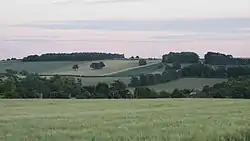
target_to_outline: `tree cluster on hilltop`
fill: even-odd
[[[221,54],[223,53],[207,52],[209,53],[205,54],[205,62],[206,64],[217,65],[245,65],[250,64],[250,59],[239,58],[235,58],[231,55]]]
[[[193,52],[179,52],[181,53],[175,52],[171,52],[168,54],[163,55],[162,60],[163,62],[168,63],[172,63],[176,62],[183,63],[197,63],[199,62],[199,58],[198,54],[197,54]]]
[[[120,54],[104,53],[87,52],[85,53],[53,53],[43,54],[39,56],[40,55],[31,55],[23,58],[22,61],[27,62],[45,61],[91,61],[96,60],[113,59],[122,59],[124,58],[124,54]]]
[[[235,58],[231,55],[215,52],[207,52],[204,56],[204,62],[205,64],[216,65],[245,65],[250,64],[250,59],[242,58]],[[164,54],[162,57],[162,61],[166,63],[172,63],[176,62],[183,63],[199,63],[201,60],[198,55],[197,53],[191,52],[171,52],[167,54]]]

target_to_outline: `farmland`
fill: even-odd
[[[250,102],[247,100],[223,100],[193,99],[171,99],[167,100],[159,99],[157,100],[0,100],[0,141],[15,141],[28,140],[59,141],[63,140],[72,141],[92,140],[97,141],[128,141],[132,140],[143,141],[163,141],[161,140],[178,141],[182,140],[189,141],[233,141],[249,141],[250,121],[250,113],[249,108]]]
[[[223,83],[221,82],[227,81],[227,79],[213,78],[182,78],[177,80],[176,80],[166,83],[151,86],[147,86],[148,88],[153,89],[157,91],[167,91],[171,92],[175,89],[196,89],[201,90],[204,86],[209,85],[211,85],[209,86],[219,83]]]
[[[74,62],[69,61],[55,62],[30,62],[10,61],[1,61],[0,64],[0,73],[4,73],[6,69],[10,69],[18,71],[27,70],[25,71],[32,72],[47,75],[52,75],[56,74],[63,75],[75,75],[96,76],[100,76],[111,73],[124,70],[135,67],[138,67],[138,60],[103,60],[103,61],[106,66],[105,68],[98,70],[93,70],[89,67],[92,62],[97,62],[95,61],[88,61],[84,62],[84,61],[80,62],[72,61]],[[79,69],[76,71],[73,70],[72,67],[75,63],[79,65]],[[147,60],[148,64],[160,62],[160,60]]]

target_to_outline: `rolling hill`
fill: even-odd
[[[182,78],[180,79],[161,84],[150,86],[145,86],[151,89],[153,89],[157,91],[166,91],[171,92],[175,89],[197,89],[199,90],[203,88],[204,86],[209,85],[211,85],[210,86],[215,84],[220,83],[227,81],[227,79],[213,78]]]
[[[1,61],[0,64],[0,73],[4,73],[6,69],[10,69],[14,70],[19,71],[25,70],[29,72],[37,73],[45,75],[53,75],[57,74],[62,75],[74,75],[95,76],[100,76],[111,73],[117,72],[136,67],[138,67],[138,60],[102,60],[106,66],[105,68],[98,70],[93,70],[89,67],[92,62],[99,62],[97,61],[89,61],[83,62],[85,61],[77,62],[66,61],[60,62],[31,62],[11,61]],[[79,69],[76,71],[72,70],[72,66],[75,64],[79,64]],[[160,62],[160,60],[147,60],[148,64]]]

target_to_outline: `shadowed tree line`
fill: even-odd
[[[235,58],[231,55],[227,55],[220,53],[209,52],[205,55],[205,59],[203,62],[196,53],[192,52],[183,52],[177,53],[171,52],[168,54],[163,55],[162,60],[162,65],[165,66],[165,70],[163,73],[151,74],[142,74],[136,77],[132,77],[129,86],[133,87],[142,86],[154,85],[167,82],[181,78],[186,77],[212,78],[224,78],[237,77],[241,76],[250,75],[250,66],[247,65],[250,64],[250,60],[248,59]],[[187,63],[192,64],[182,68],[180,63]],[[170,62],[173,65],[169,65]]]
[[[91,61],[96,60],[113,59],[122,59],[124,58],[124,54],[120,54],[104,53],[87,52],[85,53],[53,53],[43,54],[39,56],[40,55],[31,55],[23,58],[22,61],[26,62],[30,62],[47,61]]]
[[[244,58],[235,58],[231,55],[215,52],[207,52],[204,56],[204,62],[200,59],[197,53],[191,52],[179,52],[181,53],[175,52],[171,52],[167,54],[164,54],[162,57],[162,61],[166,63],[173,63],[177,62],[182,63],[199,63],[201,62],[206,64],[215,65],[246,65],[250,64],[250,59]]]
[[[146,87],[137,87],[133,92],[129,90],[127,86],[122,82],[117,80],[109,85],[105,83],[99,83],[96,85],[88,86],[84,86],[81,79],[79,79],[72,77],[68,77],[56,76],[48,78],[43,78],[36,74],[26,74],[25,77],[20,77],[16,75],[11,72],[7,72],[4,77],[0,79],[0,95],[2,98],[13,99],[13,98],[20,99],[32,99],[36,98],[51,99],[68,99],[72,98],[81,99],[141,99],[148,98],[146,99],[159,98],[239,98],[250,99],[250,76],[232,78],[227,82],[220,83],[213,86],[205,86],[202,91],[191,90],[187,89],[181,90],[176,89],[172,92],[160,91],[162,92],[157,92]]]
[[[177,69],[177,67],[166,65],[165,70],[163,73],[149,74],[140,74],[142,75],[135,77],[137,76],[132,77],[129,86],[133,87],[142,86],[154,85],[162,83],[164,83],[179,79],[180,78],[192,77],[199,78],[229,78],[233,77],[235,78],[241,76],[245,76],[250,75],[250,66],[236,66],[228,67],[224,66],[214,67],[210,65],[202,64],[194,64],[181,68],[183,69]]]

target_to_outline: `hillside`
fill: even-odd
[[[11,61],[1,61],[0,64],[0,73],[4,73],[6,69],[12,69],[18,71],[27,70],[25,71],[47,75],[52,75],[56,74],[63,75],[78,75],[95,76],[99,76],[124,70],[129,69],[134,67],[138,67],[138,60],[102,60],[106,66],[105,68],[98,70],[93,70],[89,67],[92,62],[99,62],[97,61],[69,61],[49,62],[31,62]],[[72,70],[72,66],[76,64],[80,65],[79,66],[79,69],[76,71]],[[148,64],[159,62],[159,60],[147,60]]]
[[[144,66],[139,66],[130,68],[115,72],[107,74],[106,74],[107,76],[118,77],[118,76],[121,77],[135,76],[139,76],[140,74],[155,73],[161,73],[163,72],[165,68],[163,67],[159,67],[160,65],[160,61],[155,61],[154,63],[150,63]]]
[[[226,81],[227,81],[227,79],[213,78],[183,78],[176,80],[166,83],[150,86],[145,86],[151,89],[153,89],[157,91],[166,91],[171,92],[175,89],[202,89],[204,86],[209,85],[211,86],[212,85]]]

